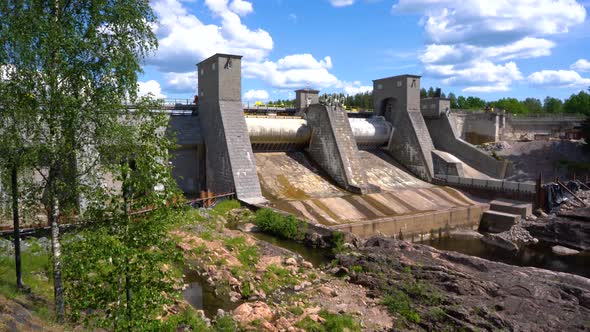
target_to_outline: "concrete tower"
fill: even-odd
[[[244,116],[241,98],[241,56],[225,54],[216,54],[198,64],[198,75],[199,115],[201,119],[200,123],[206,148],[206,180],[208,189],[217,194],[235,192],[238,199],[251,204],[258,204],[266,202],[262,195],[255,162],[255,157],[253,153]]]

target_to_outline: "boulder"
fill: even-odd
[[[564,256],[575,255],[580,253],[580,251],[562,246],[558,245],[552,247],[552,252],[557,255]]]
[[[485,243],[494,246],[510,251],[518,251],[519,249],[517,244],[496,234],[486,234],[481,240]]]
[[[249,303],[244,303],[237,307],[233,312],[233,318],[239,323],[243,325],[247,324],[255,320],[267,321],[272,320],[273,314],[269,307],[266,303],[259,301],[255,302]]]

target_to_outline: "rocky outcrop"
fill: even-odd
[[[399,299],[404,292],[411,303],[402,305],[395,301],[390,308],[399,315],[406,318],[407,329],[415,330],[553,331],[580,331],[588,329],[590,313],[590,280],[579,276],[528,267],[518,267],[452,252],[440,251],[428,246],[412,244],[402,241],[375,237],[370,239],[359,249],[337,256],[341,265],[351,271],[351,281],[370,288],[375,297],[384,297],[388,294],[395,294],[390,298]]]
[[[586,221],[579,219],[574,219],[570,217],[555,217],[553,218],[540,218],[536,221],[523,223],[523,227],[528,230],[530,234],[541,241],[556,245],[559,245],[583,251],[590,251],[590,221]]]

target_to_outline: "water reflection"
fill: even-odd
[[[441,250],[453,251],[494,261],[502,262],[508,264],[520,266],[531,266],[561,272],[571,273],[590,278],[590,254],[585,252],[571,256],[563,256],[555,255],[551,250],[551,246],[541,243],[523,248],[517,252],[512,252],[496,247],[487,244],[478,239],[460,239],[449,237],[445,237],[437,239],[423,241],[422,244],[426,244]]]
[[[235,309],[240,304],[239,302],[233,303],[227,298],[216,295],[214,290],[195,270],[185,271],[185,283],[189,285],[183,292],[184,299],[193,307],[198,310],[203,310],[206,316],[210,318],[214,317],[219,309],[223,309],[225,311],[229,311]]]

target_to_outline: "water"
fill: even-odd
[[[256,232],[249,234],[257,239],[263,241],[267,242],[275,246],[283,248],[300,255],[307,261],[313,264],[314,268],[331,262],[334,256],[330,249],[314,248],[308,247],[302,243],[291,240],[284,240],[268,234]]]
[[[540,243],[535,245],[528,246],[523,248],[517,252],[512,252],[493,246],[488,245],[478,239],[460,239],[449,237],[443,237],[443,238],[424,241],[420,243],[428,245],[440,250],[453,251],[490,260],[518,266],[530,266],[554,271],[571,273],[590,278],[590,253],[584,252],[577,255],[569,256],[560,256],[553,253],[550,245]]]
[[[224,298],[216,295],[214,289],[210,287],[206,280],[193,270],[185,271],[185,277],[184,281],[189,285],[183,292],[184,299],[193,307],[198,310],[203,310],[206,316],[210,318],[214,317],[217,313],[218,309],[222,309],[227,312],[233,310],[240,304],[239,302],[233,303],[228,298]]]

